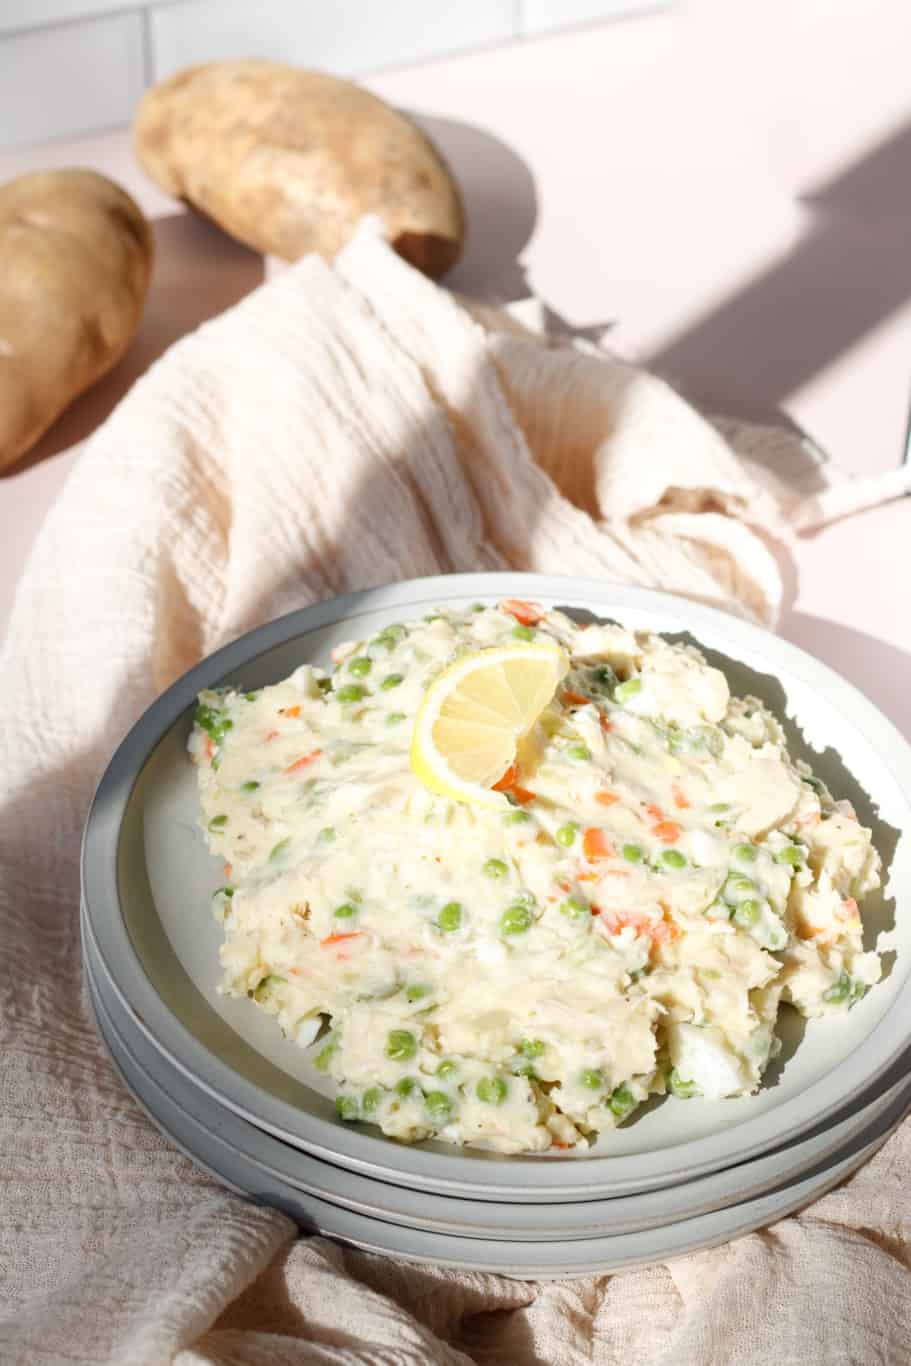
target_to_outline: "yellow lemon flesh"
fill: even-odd
[[[503,804],[503,795],[491,790],[514,762],[518,745],[551,700],[568,668],[567,655],[554,640],[545,640],[494,647],[462,655],[433,681],[423,700],[416,717],[410,755],[411,768],[428,789],[456,800],[493,805]]]

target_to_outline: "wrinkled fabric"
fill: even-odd
[[[334,266],[307,258],[165,353],[89,441],[40,535],[20,587],[0,668],[0,1132],[0,1359],[12,1366],[67,1363],[371,1366],[580,1366],[584,1363],[714,1366],[907,1362],[911,1299],[907,1129],[902,1131],[852,1180],[797,1217],[716,1250],[623,1275],[537,1285],[405,1264],[298,1234],[287,1218],[222,1191],[160,1137],[116,1077],[91,1023],[80,967],[78,861],[80,834],[94,784],[121,735],[167,684],[217,646],[281,612],[356,588],[438,572],[511,569],[578,574],[666,589],[774,624],[793,525],[824,514],[827,488],[839,515],[878,496],[876,489],[820,473],[791,435],[706,421],[661,381],[592,349],[548,344],[515,320],[464,304],[409,269],[367,227]]]

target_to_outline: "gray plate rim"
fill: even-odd
[[[542,1204],[474,1200],[413,1190],[360,1175],[275,1140],[268,1145],[273,1160],[277,1152],[286,1162],[285,1169],[272,1173],[301,1191],[370,1217],[462,1236],[493,1236],[502,1241],[572,1240],[581,1237],[631,1233],[709,1213],[756,1197],[792,1181],[834,1156],[901,1103],[911,1107],[911,1078],[905,1070],[900,1078],[857,1111],[829,1129],[737,1167],[661,1190],[589,1201]],[[157,1086],[172,1105],[199,1123],[216,1102],[174,1070],[150,1047],[114,994],[106,995],[103,967],[96,960],[87,925],[85,929],[85,968],[94,1009],[115,1036],[135,1068]],[[271,1165],[265,1154],[256,1152],[261,1131],[236,1115],[235,1139],[243,1156],[258,1164]],[[432,1217],[420,1211],[430,1201]],[[534,1221],[549,1218],[551,1227]],[[155,1070],[153,1060],[159,1063],[162,1076]],[[560,1221],[559,1234],[551,1226]]]
[[[188,1158],[242,1197],[283,1210],[308,1232],[316,1232],[377,1253],[419,1263],[431,1263],[456,1269],[489,1271],[523,1279],[558,1279],[630,1269],[669,1260],[724,1243],[804,1208],[857,1170],[886,1140],[901,1117],[883,1125],[872,1139],[854,1146],[847,1155],[800,1180],[751,1200],[690,1219],[631,1233],[534,1244],[541,1260],[522,1259],[525,1243],[433,1232],[365,1216],[313,1195],[301,1200],[299,1193],[278,1178],[262,1179],[264,1170],[174,1104],[147,1074],[140,1083],[114,1039],[108,1037],[99,1019],[99,1029],[120,1076],[159,1129]],[[230,1111],[230,1124],[243,1122]],[[270,1145],[279,1142],[264,1134]]]
[[[650,1153],[559,1162],[526,1157],[489,1163],[459,1152],[450,1156],[413,1147],[398,1153],[371,1136],[300,1111],[241,1077],[200,1043],[163,1004],[137,956],[119,910],[115,866],[120,818],[133,786],[153,746],[193,703],[198,691],[262,653],[310,631],[366,611],[505,595],[603,604],[604,615],[622,612],[624,605],[657,612],[675,603],[686,625],[698,639],[700,624],[724,632],[734,654],[742,641],[746,652],[760,640],[771,668],[778,663],[808,683],[821,684],[848,714],[863,715],[865,732],[896,781],[911,791],[911,749],[890,722],[851,684],[795,646],[751,624],[708,607],[666,594],[572,577],[505,573],[443,576],[409,581],[335,598],[295,612],[248,633],[208,657],[165,691],[136,723],[116,751],[96,790],[85,828],[81,864],[83,895],[102,962],[138,1023],[158,1049],[216,1099],[287,1142],[394,1181],[446,1191],[490,1191],[520,1199],[550,1188],[562,1199],[668,1184],[744,1161],[771,1146],[792,1139],[836,1109],[842,1095],[833,1095],[828,1074],[776,1109],[717,1134]],[[882,1075],[909,1041],[908,1021],[896,1022],[897,1001],[839,1069],[843,1089],[859,1089]],[[155,1031],[148,1030],[144,1017],[155,1018]]]

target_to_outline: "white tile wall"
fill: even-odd
[[[23,144],[129,123],[145,83],[157,80],[190,63],[239,56],[264,56],[356,75],[503,42],[549,30],[660,7],[674,0],[0,0],[0,146]]]
[[[511,39],[514,34],[514,0],[461,0],[457,3],[434,4],[427,0],[395,0],[392,4],[371,0],[285,0],[261,0],[254,6],[246,0],[187,0],[151,11],[152,72],[157,80],[187,64],[213,59],[254,56],[286,60],[295,64],[325,68],[346,75],[387,66],[411,63],[438,54]]]
[[[145,62],[142,15],[134,12],[5,36],[0,41],[0,146],[7,146],[128,123],[145,84]]]
[[[143,0],[0,0],[0,34],[89,18],[102,14],[120,11],[134,10],[142,7]]]

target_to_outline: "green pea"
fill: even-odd
[[[406,1061],[412,1059],[417,1053],[417,1041],[415,1037],[410,1031],[398,1029],[390,1031],[387,1041],[386,1050],[386,1056],[392,1060],[399,1061]]]
[[[621,850],[623,858],[633,864],[638,864],[642,862],[644,857],[644,850],[638,845],[631,843],[627,843],[623,845]]]
[[[528,812],[520,809],[514,809],[504,814],[504,824],[511,826],[512,825],[527,823],[531,818]]]
[[[685,1099],[700,1096],[702,1092],[698,1085],[693,1080],[683,1080],[675,1067],[670,1073],[668,1080],[671,1092],[676,1098]]]
[[[641,678],[633,677],[619,684],[616,688],[614,694],[615,699],[618,703],[623,704],[635,697],[641,690],[643,685]]]
[[[211,819],[208,824],[208,828],[210,831],[214,831],[224,828],[228,821],[228,814],[219,814]]]
[[[244,694],[245,700],[252,702],[256,700],[259,694],[255,691],[251,691]]]
[[[361,1107],[364,1114],[371,1114],[375,1112],[381,1098],[381,1092],[379,1087],[372,1087],[365,1092],[362,1098]]]
[[[743,900],[734,910],[732,918],[735,924],[743,928],[749,928],[757,924],[762,914],[762,905],[758,900],[752,899]]]
[[[338,1040],[331,1038],[313,1060],[313,1065],[319,1070],[324,1072],[328,1070],[331,1059],[338,1046]]]
[[[522,1040],[521,1046],[521,1051],[526,1058],[533,1059],[538,1058],[544,1054],[547,1046],[544,1041],[538,1039]]]
[[[727,879],[723,891],[727,899],[751,895],[758,890],[756,884],[749,878],[742,876],[732,876]]]
[[[371,670],[372,666],[372,661],[369,656],[363,655],[353,658],[348,664],[348,671],[356,677],[362,678],[367,676]]]
[[[386,720],[386,724],[387,726],[399,724],[406,719],[405,713],[399,712],[394,712],[387,715]]]
[[[530,928],[533,920],[531,912],[526,905],[516,903],[510,906],[504,911],[500,919],[500,929],[503,934],[511,935],[524,933]]]
[[[430,993],[431,989],[429,986],[421,984],[412,984],[407,986],[405,991],[406,999],[409,1003],[414,1003],[424,998]]]
[[[250,780],[242,783],[242,791],[249,793],[253,792],[259,789],[260,783],[254,780]]]
[[[626,1118],[636,1107],[637,1103],[626,1084],[622,1084],[611,1093],[608,1105],[613,1114],[622,1120]]]
[[[441,930],[445,932],[452,932],[458,930],[462,923],[462,907],[460,903],[453,901],[445,905],[440,911],[437,922]]]
[[[737,844],[732,851],[732,856],[739,861],[751,863],[756,861],[758,854],[757,848],[750,844]]]
[[[852,981],[849,975],[843,972],[834,986],[823,993],[823,1000],[829,1003],[837,1004],[848,1000],[852,995]]]
[[[715,802],[707,807],[708,811],[715,814],[723,814],[732,811],[732,804],[727,802]]]
[[[512,630],[511,634],[515,638],[524,641],[532,641],[535,637],[535,633],[533,629],[526,625],[516,625]]]
[[[398,1082],[395,1087],[396,1093],[401,1097],[406,1098],[412,1094],[415,1089],[416,1084],[413,1078],[405,1077]]]
[[[450,1059],[445,1059],[439,1063],[436,1069],[436,1075],[441,1078],[444,1079],[454,1074],[458,1068],[458,1064],[454,1061]]]
[[[387,676],[383,679],[380,686],[383,691],[388,691],[397,687],[403,682],[404,676],[398,672]]]
[[[805,852],[801,846],[795,845],[790,845],[781,849],[775,856],[777,862],[788,865],[795,869],[803,867],[805,860]]]
[[[403,625],[396,623],[384,628],[376,638],[375,643],[390,651],[394,650],[399,643],[404,639],[407,634],[407,630]]]
[[[335,1105],[338,1116],[343,1120],[348,1122],[356,1120],[358,1117],[359,1108],[355,1097],[340,1095],[336,1097]]]
[[[486,876],[493,878],[498,879],[504,876],[508,873],[508,864],[499,858],[490,858],[484,864],[482,870]]]
[[[555,836],[557,843],[563,847],[568,848],[575,842],[579,828],[575,823],[566,823],[557,829]]]
[[[500,1077],[483,1077],[477,1082],[476,1093],[479,1100],[486,1104],[501,1105],[505,1100],[508,1093],[508,1086],[506,1080]]]
[[[228,899],[232,899],[235,893],[235,887],[227,885],[217,889],[213,896],[223,896]]]
[[[216,744],[220,744],[227,732],[233,728],[233,722],[222,709],[217,708],[205,703],[199,703],[196,710],[194,719],[196,724],[207,733]]]
[[[590,915],[590,907],[578,897],[571,895],[564,900],[560,905],[559,909],[561,913],[569,919],[576,920]]]
[[[343,903],[336,908],[333,913],[334,918],[342,920],[351,918],[357,915],[358,909],[356,906],[349,903]]]
[[[448,1117],[452,1107],[452,1100],[444,1091],[430,1091],[425,1094],[424,1101],[429,1112],[436,1120],[442,1120]]]
[[[471,610],[474,613],[478,613],[482,612],[486,610],[485,603],[477,602],[472,605]]]
[[[577,743],[569,746],[566,751],[568,757],[576,761],[583,762],[591,759],[592,756],[591,751],[585,744]]]
[[[603,1088],[605,1084],[605,1080],[603,1072],[598,1069],[585,1069],[581,1074],[581,1083],[585,1088],[593,1090],[599,1090]]]
[[[687,860],[683,853],[675,849],[665,849],[659,856],[659,861],[663,866],[671,868],[680,869],[686,866]]]
[[[354,703],[362,700],[365,695],[365,690],[360,684],[348,684],[337,690],[335,695],[340,702],[345,703]]]

